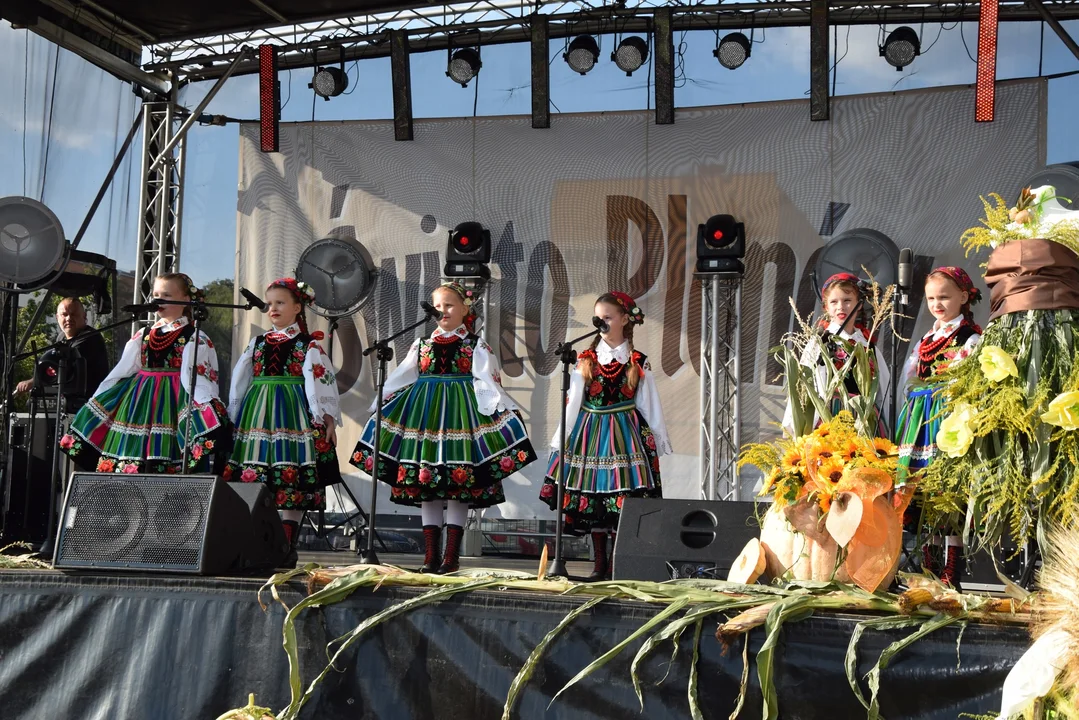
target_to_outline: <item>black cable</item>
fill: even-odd
[[[22,192],[23,196],[27,196],[27,177],[26,148],[28,92],[28,74],[29,58],[28,54],[29,38],[29,31],[27,28],[24,32],[24,72],[23,105],[22,142],[23,188]]]
[[[46,185],[49,153],[51,146],[51,135],[54,112],[56,87],[57,83],[59,50],[61,46],[57,45],[54,56],[54,63],[52,85],[50,95],[48,121],[45,139],[45,144],[42,168],[41,189],[39,200],[44,201],[44,194]]]
[[[286,98],[284,103],[282,104],[279,112],[283,115],[283,112],[289,101],[291,97],[291,67],[287,68],[288,76],[288,94]]]
[[[965,24],[960,24],[960,32],[963,45],[967,55],[971,62],[976,64],[977,60],[972,56],[970,52],[965,39],[964,28]]]
[[[1038,77],[1042,76],[1043,70],[1044,49],[1045,27],[1045,23],[1043,20],[1040,26],[1039,60],[1038,73]]]

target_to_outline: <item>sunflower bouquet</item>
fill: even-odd
[[[774,503],[781,508],[806,500],[817,505],[821,514],[829,512],[834,499],[844,492],[870,493],[876,496],[891,490],[897,464],[898,449],[890,440],[883,438],[868,438],[856,431],[853,415],[842,410],[838,415],[820,425],[810,433],[796,438],[785,438],[775,442],[749,445],[744,450],[738,465],[754,465],[766,475],[759,495],[774,495]],[[868,468],[883,472],[869,473],[861,471]],[[871,488],[864,487],[870,477]]]

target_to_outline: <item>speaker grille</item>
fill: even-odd
[[[72,477],[60,533],[55,565],[62,568],[103,567],[161,570],[196,573],[200,571],[208,514],[215,483],[213,476],[139,476],[78,474]]]

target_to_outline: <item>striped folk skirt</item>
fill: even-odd
[[[578,534],[587,532],[594,528],[616,528],[623,502],[626,497],[662,497],[659,461],[653,434],[632,400],[611,405],[595,407],[583,404],[571,432],[567,435],[566,474],[562,507],[567,530]],[[558,478],[562,468],[560,452],[556,450],[551,453],[540,497],[550,508],[555,509]]]
[[[68,434],[61,439],[60,445],[79,467],[100,472],[151,473],[179,473],[186,435],[191,439],[190,466],[199,473],[213,470],[211,459],[228,445],[229,423],[224,406],[216,399],[204,405],[196,405],[188,430],[188,395],[181,385],[179,370],[145,369],[121,381],[85,404],[74,417]]]
[[[505,501],[501,480],[537,459],[522,422],[516,414],[508,410],[486,415],[479,411],[471,375],[421,374],[417,382],[393,395],[384,405],[377,478],[391,486],[391,500],[399,504],[416,506],[425,501],[457,500],[482,509]],[[375,421],[373,416],[366,425],[350,462],[372,475]]]
[[[918,388],[908,393],[906,401],[900,412],[897,423],[896,443],[899,447],[899,455],[897,471],[897,484],[903,484],[908,478],[927,466],[937,453],[936,438],[943,415],[944,403],[943,394],[939,393],[939,387]]]
[[[224,474],[227,480],[265,483],[273,493],[277,508],[291,510],[317,510],[325,507],[324,487],[342,481],[336,451],[327,439],[323,423],[313,421],[306,396],[303,377],[281,376],[256,376],[243,401],[236,429],[233,451]]]

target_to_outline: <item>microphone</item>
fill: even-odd
[[[443,318],[443,313],[439,310],[435,308],[427,301],[420,302],[420,306],[428,316],[429,318],[437,320]]]
[[[913,251],[909,248],[904,248],[900,251],[898,263],[898,279],[897,283],[900,297],[900,304],[907,307],[909,300],[908,294],[912,286],[913,280]]]
[[[161,304],[158,300],[155,299],[150,302],[143,304],[133,304],[124,306],[120,309],[122,313],[140,314],[159,311]]]
[[[248,304],[250,309],[258,309],[261,313],[266,313],[268,309],[267,304],[252,292],[242,286],[239,291]]]
[[[609,325],[604,321],[597,316],[592,317],[592,325],[596,328],[602,333],[606,333],[609,332]]]

